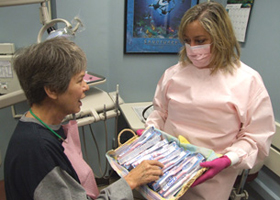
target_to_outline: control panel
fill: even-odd
[[[15,72],[13,68],[12,61],[12,57],[15,51],[14,44],[12,43],[0,43],[0,94],[6,94],[15,91],[19,90],[20,88],[19,82]]]

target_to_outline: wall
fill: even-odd
[[[67,19],[71,19],[78,14],[83,20],[86,26],[86,30],[79,35],[76,40],[85,51],[89,57],[89,62],[88,69],[106,76],[108,81],[104,86],[109,91],[115,90],[115,85],[119,83],[121,95],[126,102],[145,101],[151,101],[156,84],[165,69],[177,62],[177,55],[131,55],[123,54],[124,22],[124,1],[107,1],[109,0],[100,1],[94,0],[86,1],[82,4],[73,0],[68,0],[68,6],[65,10],[65,0],[61,0],[57,2],[57,13],[58,17],[63,17]],[[242,46],[242,61],[259,71],[263,78],[271,97],[275,112],[276,119],[280,120],[280,108],[276,106],[280,95],[280,91],[276,89],[278,75],[277,71],[280,60],[278,53],[280,49],[278,37],[279,29],[279,12],[276,10],[280,3],[278,0],[271,0],[269,4],[264,1],[255,1],[252,11],[248,28],[246,41]],[[226,5],[226,0],[218,0],[224,5]]]
[[[76,1],[70,0],[68,5],[71,5],[68,10],[63,9],[65,1],[57,1],[57,9],[58,17],[63,17],[71,19],[77,14],[82,18],[86,26],[86,30],[77,36],[76,40],[83,48],[90,58],[88,66],[88,69],[92,71],[103,75],[107,77],[107,84],[103,85],[110,91],[115,90],[116,83],[120,85],[120,91],[121,95],[126,102],[139,101],[150,101],[152,99],[156,84],[162,73],[166,68],[177,62],[177,55],[123,55],[124,31],[124,1],[87,1],[82,5]]]
[[[83,48],[88,57],[88,70],[102,75],[107,78],[107,82],[99,86],[107,92],[115,90],[117,83],[120,87],[120,93],[125,102],[150,101],[152,100],[156,84],[165,69],[176,63],[178,59],[177,55],[172,54],[162,55],[158,54],[152,55],[127,55],[123,54],[124,32],[124,16],[125,12],[124,8],[125,0],[85,0],[81,1],[69,0],[58,0],[53,7],[57,16],[71,21],[75,16],[79,16],[85,24],[85,30],[77,34],[75,41]],[[280,57],[278,52],[280,52],[279,38],[280,26],[279,22],[280,14],[277,9],[280,7],[280,0],[270,0],[268,4],[266,1],[255,1],[248,26],[246,42],[242,46],[242,61],[259,71],[263,78],[271,97],[274,108],[276,120],[280,122],[280,108],[278,104],[280,96],[277,79],[279,69]],[[0,7],[0,42],[13,42],[17,48],[36,42],[37,34],[41,26],[39,19],[39,5],[32,5],[7,7]],[[6,147],[16,122],[11,115],[10,108],[0,109],[0,145],[2,156],[5,154]],[[3,165],[0,168],[0,180],[3,179]],[[103,124],[96,125],[98,131],[103,129]],[[112,132],[114,128],[114,122],[109,122]],[[227,0],[220,0],[219,2],[225,5]],[[95,146],[89,143],[91,149]],[[90,149],[91,153],[96,151]],[[93,159],[91,162],[96,163]]]
[[[0,43],[14,43],[16,49],[30,44],[36,42],[37,36],[41,26],[39,19],[39,5],[29,5],[6,7],[0,7],[0,28],[1,26],[0,35]],[[0,109],[0,147],[3,160],[9,140],[14,129],[16,125],[17,121],[13,119],[12,115],[11,108]],[[0,168],[0,180],[4,179],[3,178],[3,162]]]

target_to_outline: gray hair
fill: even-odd
[[[64,93],[67,89],[71,79],[75,75],[86,69],[86,55],[74,42],[62,37],[58,37],[56,38],[50,39],[38,44],[34,44],[26,48],[20,49],[16,52],[13,61],[13,65],[19,80],[21,86],[27,98],[29,105],[40,104],[47,96],[43,87],[47,87],[51,90],[59,94]]]

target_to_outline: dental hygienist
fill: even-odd
[[[268,156],[272,137],[275,132],[275,122],[270,98],[261,77],[258,72],[240,61],[240,48],[229,17],[223,6],[214,2],[205,2],[197,5],[188,10],[181,19],[179,30],[179,37],[184,45],[180,53],[180,62],[166,70],[158,83],[153,102],[154,110],[148,118],[146,124],[154,126],[176,137],[180,135],[184,136],[191,144],[211,149],[223,156],[212,161],[201,163],[203,167],[209,168],[192,186],[181,199],[190,200],[227,200],[240,169],[251,168],[260,163]]]
[[[66,115],[79,112],[81,105],[81,99],[85,97],[85,93],[89,88],[83,79],[86,67],[86,57],[83,51],[73,42],[65,38],[54,38],[41,43],[32,45],[16,53],[13,63],[16,72],[21,86],[24,91],[31,108],[19,121],[10,140],[5,158],[4,169],[5,187],[7,200],[81,200],[91,199],[82,185],[77,172],[64,152],[63,144],[66,138],[64,130],[61,124]],[[158,179],[162,172],[162,164],[156,161],[143,161],[139,166],[133,170],[127,175],[101,191],[97,199],[133,199],[132,189]]]

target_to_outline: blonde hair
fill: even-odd
[[[227,12],[224,7],[220,4],[215,2],[204,2],[206,3],[201,3],[193,7],[186,12],[182,18],[179,28],[179,38],[182,43],[184,43],[184,35],[187,25],[197,20],[198,20],[205,30],[209,33],[212,40],[212,49],[211,47],[212,59],[210,65],[213,66],[212,70],[212,74],[218,72],[216,71],[221,70],[227,73],[233,73],[235,66],[240,66],[240,47],[238,42],[235,36],[231,21]],[[180,60],[184,63],[191,62],[188,58],[186,53],[186,49],[184,45],[180,52]]]

